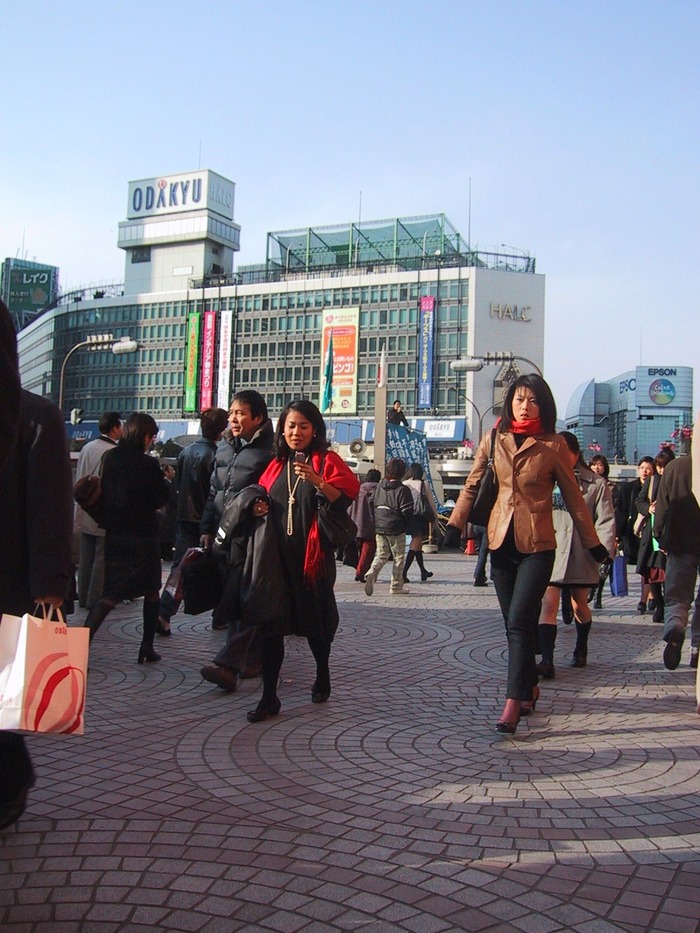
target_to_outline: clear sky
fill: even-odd
[[[235,218],[242,228],[239,263],[264,261],[266,231],[357,221],[375,219],[443,212],[471,245],[488,251],[505,243],[534,254],[547,283],[545,369],[562,417],[573,390],[587,378],[607,379],[639,364],[695,366],[700,342],[698,188],[700,4],[692,0],[613,0],[520,2],[384,0],[298,0],[294,4],[270,0],[169,0],[64,0],[0,0],[2,123],[0,153],[0,259],[19,256],[61,266],[61,287],[123,281],[124,255],[116,246],[119,221],[126,218],[127,180],[210,167],[237,183]]]

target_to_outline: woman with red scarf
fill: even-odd
[[[552,491],[557,482],[583,544],[600,564],[609,557],[607,550],[600,542],[571,467],[564,439],[555,433],[556,406],[549,386],[540,375],[528,374],[520,377],[509,387],[505,396],[501,418],[496,430],[493,465],[498,485],[498,495],[488,523],[488,537],[491,554],[491,574],[505,622],[508,642],[508,679],[505,705],[495,728],[498,733],[514,734],[520,718],[534,710],[539,693],[535,654],[540,606],[552,572],[556,546],[552,515]],[[466,526],[479,483],[487,467],[491,445],[490,432],[479,445],[472,471],[461,492],[448,524],[456,530],[447,539],[457,536]]]
[[[254,516],[267,515],[275,524],[280,545],[282,567],[291,605],[289,631],[262,633],[263,696],[257,708],[248,713],[249,722],[259,722],[279,714],[281,704],[276,691],[284,654],[284,634],[306,635],[316,662],[316,678],[311,690],[312,702],[324,703],[331,694],[329,656],[339,619],[334,593],[336,573],[335,554],[319,533],[318,514],[320,507],[346,511],[359,491],[359,481],[340,457],[329,449],[324,420],[318,408],[307,399],[290,403],[282,412],[276,429],[274,447],[276,455],[258,481],[268,494],[268,502],[260,499],[253,506]]]

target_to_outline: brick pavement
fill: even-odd
[[[587,669],[569,669],[574,627],[559,626],[557,680],[544,683],[537,710],[512,738],[493,733],[505,686],[505,639],[493,589],[471,589],[473,558],[440,554],[425,557],[435,577],[404,596],[388,596],[388,566],[370,599],[349,568],[339,568],[340,632],[332,655],[333,695],[326,705],[310,704],[313,662],[304,640],[289,638],[281,685],[282,714],[262,724],[250,725],[244,715],[259,700],[260,682],[247,681],[231,696],[202,681],[197,670],[217,651],[224,634],[210,631],[208,617],[176,616],[173,638],[157,640],[164,657],[158,665],[136,665],[141,602],[121,606],[107,619],[92,648],[85,737],[28,737],[38,776],[28,811],[17,826],[0,834],[0,928],[9,933],[110,933],[114,931],[233,931],[431,933],[454,930],[600,933],[649,930],[688,933],[700,929],[700,823],[698,729],[687,647],[679,670],[667,672],[661,663],[660,627],[635,612],[636,592],[627,599],[604,598],[604,610],[596,614]]]

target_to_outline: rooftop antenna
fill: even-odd
[[[469,178],[468,197],[468,245],[471,250],[471,177]]]

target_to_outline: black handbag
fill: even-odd
[[[344,548],[357,538],[357,527],[345,509],[334,508],[328,501],[324,503],[319,502],[318,515],[319,532],[323,546],[328,550]]]
[[[203,552],[200,557],[182,569],[181,581],[183,598],[183,609],[186,614],[195,615],[215,609],[218,605],[222,597],[224,588],[224,578],[222,564],[215,556]]]
[[[469,521],[474,525],[487,526],[494,505],[498,494],[498,485],[493,465],[495,449],[496,429],[491,433],[491,443],[489,459],[484,473],[479,481],[474,501],[469,514]]]

